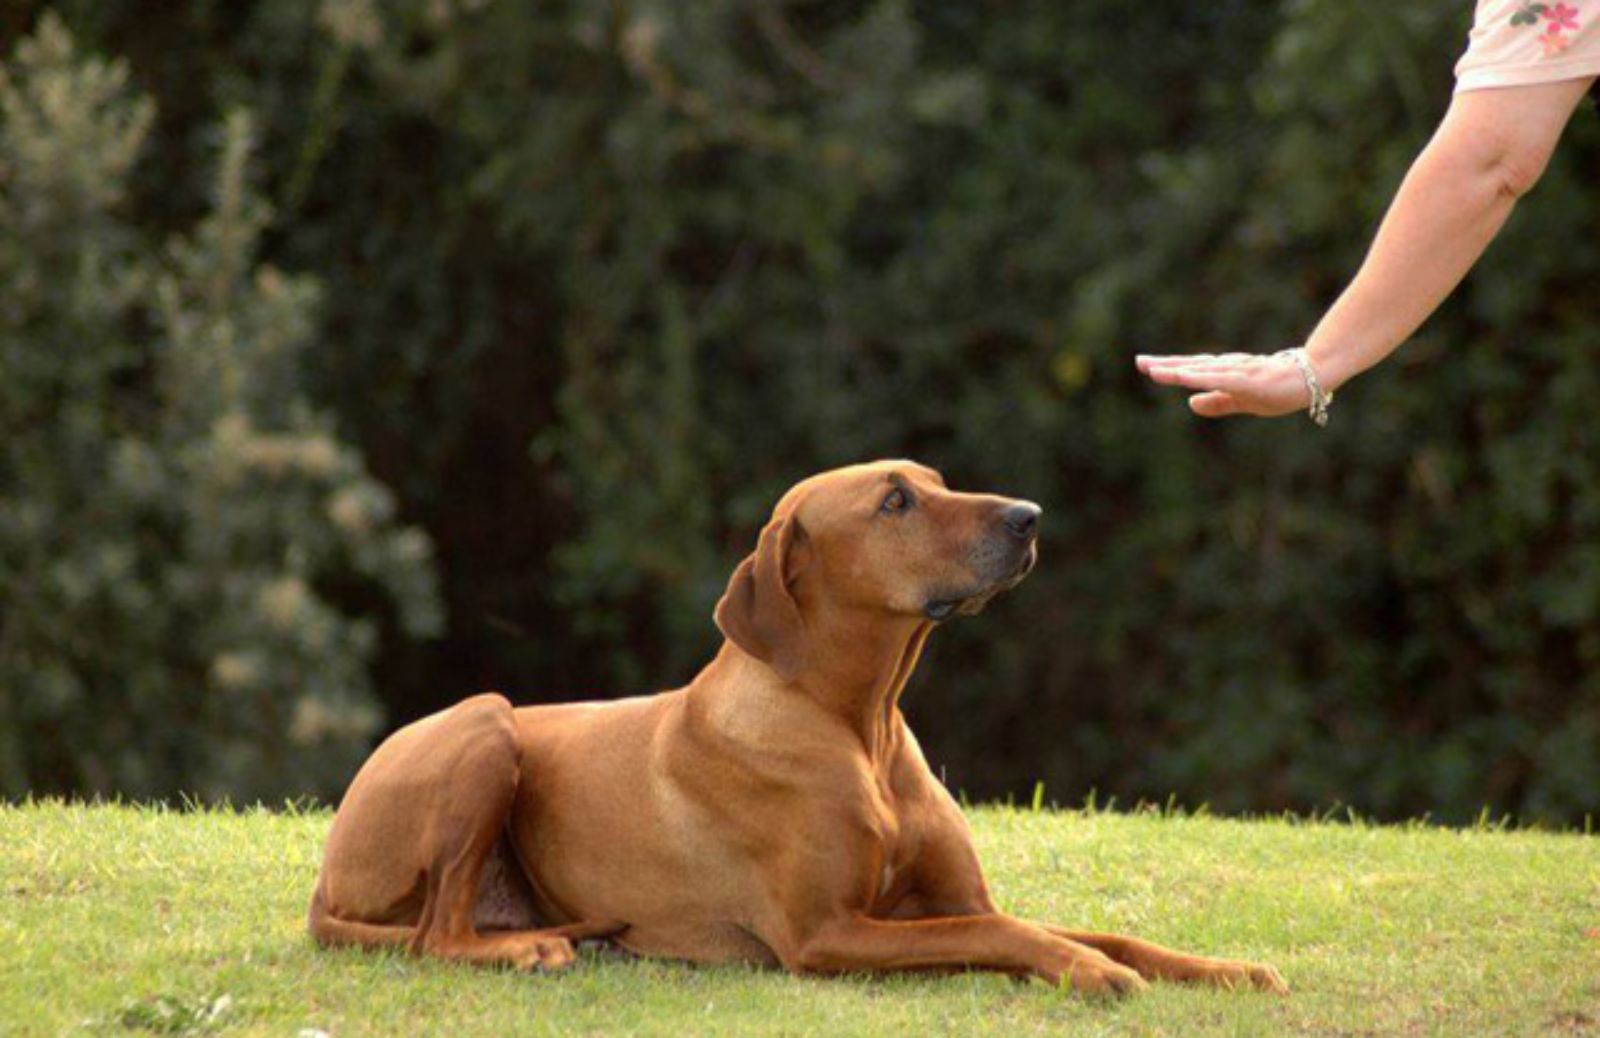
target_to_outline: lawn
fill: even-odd
[[[356,952],[320,953],[303,934],[303,913],[330,815],[320,812],[171,811],[129,807],[34,804],[0,808],[0,1033],[228,1033],[297,1036],[377,1034],[668,1034],[1475,1035],[1600,1034],[1600,838],[1575,834],[1276,820],[1246,822],[1180,815],[979,808],[970,813],[992,886],[1003,904],[1025,916],[1130,932],[1192,950],[1268,961],[1279,967],[1295,991],[1289,998],[1162,986],[1125,1002],[1104,1002],[990,976],[805,979],[743,968],[705,968],[592,954],[563,975],[529,976]]]

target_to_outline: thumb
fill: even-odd
[[[1214,391],[1197,394],[1189,398],[1189,404],[1192,411],[1201,417],[1216,418],[1239,414],[1243,411],[1236,398],[1225,392]]]

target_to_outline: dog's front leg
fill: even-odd
[[[908,971],[938,969],[983,969],[1038,977],[1054,985],[1067,985],[1086,993],[1127,994],[1147,986],[1135,971],[1118,964],[1100,952],[998,912],[984,915],[910,920],[880,920],[857,914],[819,924],[783,958],[785,966],[796,972],[844,973],[870,971]]]
[[[1048,934],[1098,950],[1111,959],[1132,969],[1145,979],[1213,985],[1230,989],[1250,987],[1279,994],[1288,994],[1289,988],[1277,970],[1267,965],[1241,961],[1211,958],[1184,953],[1140,939],[1123,935],[1072,930],[1051,924],[1033,924]]]

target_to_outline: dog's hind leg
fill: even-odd
[[[416,932],[415,925],[382,925],[342,919],[329,913],[323,899],[322,886],[319,881],[308,912],[308,928],[318,943],[325,947],[359,946],[371,948],[409,946]]]
[[[582,923],[551,929],[525,929],[480,933],[474,921],[484,866],[504,833],[522,768],[511,704],[498,695],[482,695],[400,730],[382,744],[357,776],[335,818],[308,918],[310,933],[323,945],[404,946],[415,952],[453,960],[509,965],[524,969],[558,969],[573,962],[572,940],[618,932],[623,927],[613,923]]]

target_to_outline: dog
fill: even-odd
[[[715,658],[683,689],[621,700],[515,708],[497,693],[475,696],[393,733],[361,768],[335,816],[309,910],[309,931],[320,945],[397,946],[445,959],[549,970],[570,965],[575,941],[603,937],[636,954],[702,962],[750,961],[802,973],[990,970],[1092,993],[1125,994],[1158,979],[1287,992],[1281,976],[1269,966],[1183,954],[1138,939],[1022,920],[995,907],[958,804],[932,773],[898,706],[899,698],[933,629],[953,617],[978,613],[992,597],[1017,585],[1035,565],[1041,508],[1026,501],[949,490],[938,472],[908,461],[878,461],[807,478],[784,495],[714,609],[724,642]]]

